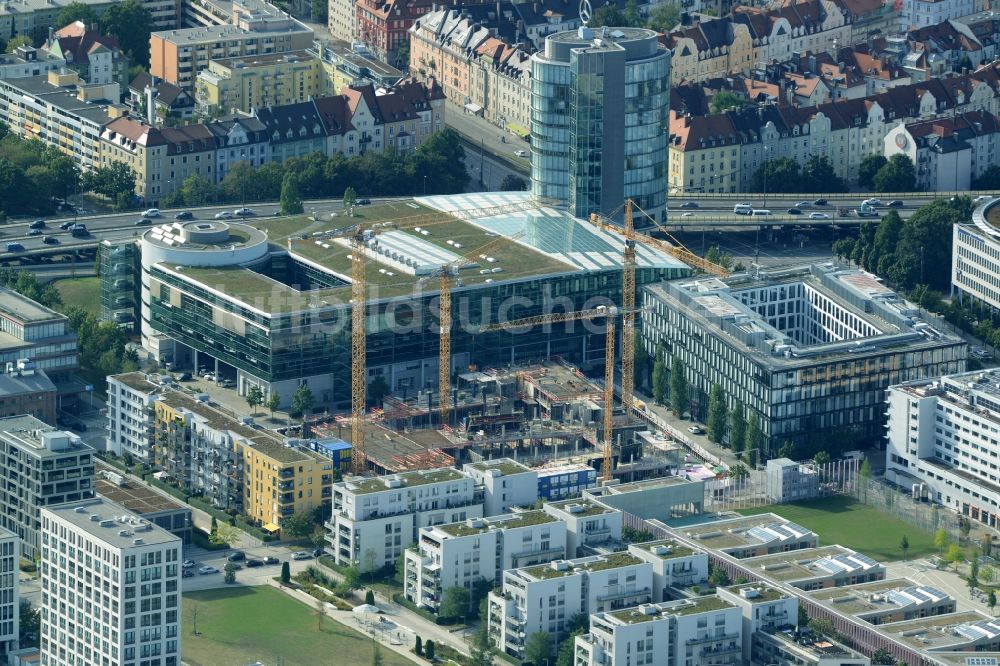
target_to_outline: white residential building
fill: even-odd
[[[481,486],[483,491],[483,512],[485,516],[494,516],[507,513],[515,506],[530,506],[538,500],[538,474],[521,463],[508,458],[501,458],[466,464],[462,471],[474,479],[477,486]]]
[[[686,587],[708,581],[709,567],[707,552],[693,549],[682,543],[671,539],[653,541],[629,545],[628,552],[653,566],[653,601],[658,603],[672,598],[667,589],[674,587]]]
[[[593,614],[590,619],[590,632],[575,638],[575,666],[636,665],[678,666],[743,665],[742,646],[742,622],[739,608],[717,596],[705,596],[656,604],[644,604],[634,608]]]
[[[178,666],[181,653],[181,579],[182,543],[178,537],[128,511],[122,506],[99,498],[44,508],[42,514],[43,536],[41,554],[41,656],[43,666],[76,666],[80,664]]]
[[[20,553],[17,535],[7,530],[0,529],[0,654],[7,654],[16,646],[19,634],[19,569]]]
[[[437,612],[445,590],[454,587],[463,587],[471,591],[479,584],[496,582],[505,570],[545,563],[566,557],[566,528],[563,522],[541,510],[533,510],[489,518],[471,518],[463,522],[420,528],[416,551],[408,549],[405,554],[404,594],[410,601]]]
[[[973,211],[971,224],[957,224],[953,226],[953,247],[951,284],[953,297],[957,297],[963,304],[976,305],[986,305],[995,310],[1000,308],[1000,225],[993,210],[1000,212],[1000,199],[992,199],[984,203]]]
[[[0,525],[20,536],[21,555],[27,559],[35,559],[38,553],[41,522],[40,511],[43,507],[93,498],[95,477],[94,450],[74,434],[56,429],[31,416],[24,415],[0,419],[0,454],[8,471],[7,480],[0,490]]]
[[[950,19],[956,19],[973,14],[977,11],[977,0],[904,0],[900,28],[904,30],[935,25]]]
[[[797,598],[772,586],[761,583],[747,584],[717,588],[717,595],[740,609],[742,620],[742,652],[748,659],[752,658],[752,640],[755,632],[772,632],[783,627],[798,625],[798,602]]]
[[[418,531],[422,527],[454,523],[482,516],[482,502],[477,500],[473,478],[451,468],[408,472],[375,478],[354,477],[333,485],[332,517],[328,525],[330,533],[326,536],[337,564],[359,566],[363,572],[394,564],[407,546],[416,542]]]
[[[991,527],[1000,527],[1000,481],[997,467],[1000,462],[1000,373],[995,370],[960,374],[891,386],[888,392],[888,419],[886,461],[886,479],[907,488],[915,488],[918,493],[961,514]]]
[[[149,380],[144,373],[133,372],[108,376],[107,425],[107,450],[119,456],[128,453],[143,462],[152,462],[152,431],[154,419],[152,405],[159,396],[162,389],[160,385]]]
[[[621,510],[610,508],[589,500],[580,499],[546,503],[542,506],[544,510],[564,522],[567,530],[567,552],[570,557],[580,557],[593,553],[595,548],[620,542],[623,517]]]
[[[548,633],[554,646],[566,636],[566,624],[574,615],[621,609],[652,601],[653,567],[630,553],[615,553],[569,560],[556,560],[546,564],[504,571],[502,593],[490,592],[488,599],[488,629],[491,639],[501,651],[518,658],[523,657],[526,640],[536,632]]]

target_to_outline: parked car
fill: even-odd
[[[39,219],[32,222],[29,226],[30,229],[44,229],[46,225],[45,221],[43,219]]]
[[[247,568],[253,568],[260,567],[264,565],[264,561],[259,559],[255,559],[251,558],[246,560],[245,564]]]
[[[904,206],[904,202],[901,200],[891,200],[887,205],[891,208],[900,208]]]
[[[209,565],[204,565],[197,570],[200,575],[205,575],[219,573],[219,569],[213,566]]]
[[[226,559],[231,562],[235,562],[244,561],[246,557],[245,553],[241,551],[233,551]]]
[[[223,379],[218,382],[219,386],[223,388],[231,388],[235,386],[235,382],[230,379]]]
[[[795,207],[787,209],[787,213],[791,215],[800,215],[802,214],[802,210],[798,208]]]
[[[227,211],[222,211],[215,214],[213,219],[232,219],[233,216],[231,212]]]
[[[685,209],[697,209],[701,206],[696,202],[691,201],[681,204],[680,208]]]
[[[156,208],[151,208],[143,212],[142,217],[147,218],[157,218],[161,216],[160,210]]]
[[[527,151],[522,149],[523,150],[519,150],[515,151],[515,155],[519,157],[525,158],[529,156]]]
[[[193,571],[189,569],[186,569],[182,571],[182,578],[189,578],[194,576],[195,575]]]
[[[253,210],[248,207],[242,207],[234,210],[233,213],[234,215],[240,217],[246,217],[255,216]]]
[[[816,206],[827,206],[829,202],[825,199],[820,198],[822,199],[817,199],[813,201],[813,205]]]
[[[174,218],[178,220],[189,220],[194,219],[194,215],[188,211],[182,211],[175,214]]]
[[[182,372],[178,377],[178,381],[191,381],[192,379],[192,374],[189,372]]]
[[[319,557],[323,556],[326,552],[321,548],[317,548],[313,550],[313,556],[318,558]]]
[[[299,561],[302,560],[307,560],[313,557],[311,553],[307,551],[297,551],[292,554],[291,559]]]
[[[54,236],[44,236],[42,240],[44,244],[52,245],[59,244],[59,239]]]
[[[275,565],[280,563],[280,560],[278,558],[271,556],[267,556],[263,558],[264,565]]]
[[[688,427],[688,430],[691,434],[700,435],[704,434],[704,430],[700,426],[696,425],[691,425],[693,426]]]
[[[984,348],[980,347],[971,347],[970,350],[970,355],[977,359],[982,360],[987,360],[992,359],[992,355],[989,351]]]
[[[182,564],[182,568],[187,569],[193,568],[195,567],[197,563],[193,560],[189,559],[185,559]]]
[[[830,215],[825,213],[819,212],[812,212],[809,216],[810,219],[830,219]]]

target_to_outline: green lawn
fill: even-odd
[[[101,308],[100,299],[100,277],[81,277],[79,278],[68,278],[56,280],[53,284],[59,293],[65,306],[76,305],[99,317]]]
[[[818,533],[821,545],[838,544],[854,549],[882,561],[902,559],[902,552],[899,546],[903,536],[907,536],[910,546],[907,557],[911,559],[937,553],[933,543],[933,534],[909,524],[891,515],[861,503],[852,497],[837,496],[820,500],[791,504],[775,505],[738,511],[745,515],[772,512]]]
[[[243,666],[258,660],[270,665],[275,663],[311,665],[334,664],[358,665],[372,663],[372,639],[327,617],[321,631],[317,631],[317,619],[312,608],[269,586],[225,588],[189,593],[183,596],[183,621],[182,654],[184,662],[192,666]],[[412,662],[383,646],[381,650],[385,666],[414,666]],[[197,610],[197,627],[199,635],[193,635],[195,606]]]

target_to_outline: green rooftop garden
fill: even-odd
[[[576,499],[550,503],[548,504],[574,516],[593,516],[613,512],[613,509],[608,508],[590,501]],[[575,505],[583,509],[576,511],[570,511],[570,505]]]
[[[765,602],[776,601],[788,597],[788,595],[775,588],[759,583],[751,583],[735,586],[728,586],[720,588],[739,596],[742,589],[758,589],[758,596],[748,600],[752,602]]]
[[[689,615],[734,607],[731,603],[722,599],[717,596],[705,596],[687,600],[691,603],[683,604],[671,609],[672,613],[678,615]]]
[[[389,484],[390,478],[398,478],[401,483],[400,487],[412,487],[465,478],[458,470],[450,469],[438,469],[440,470],[411,472],[387,477],[374,477],[348,481],[349,486],[351,486],[356,494],[364,494],[382,491],[390,489]]]
[[[439,526],[440,529],[453,536],[459,537],[482,533],[494,528],[499,529],[513,529],[554,522],[558,519],[540,510],[516,514],[507,520],[485,519],[481,527],[473,527],[466,521],[447,524]]]
[[[472,468],[484,472],[491,469],[497,470],[504,476],[522,473],[530,471],[526,466],[516,462],[504,460],[505,461],[485,461],[468,465]]]
[[[651,553],[664,560],[685,557],[692,555],[697,551],[683,544],[671,539],[664,539],[662,540],[635,544],[635,546]],[[663,554],[653,552],[659,546],[665,546],[669,548],[669,551]]]

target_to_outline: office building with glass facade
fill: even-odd
[[[654,30],[622,28],[582,29],[547,36],[544,50],[532,55],[531,105],[532,163],[532,192],[537,198],[559,201],[580,218],[595,212],[610,215],[628,198],[660,222],[665,222],[667,185],[666,181],[670,63],[670,52],[659,43]]]
[[[482,325],[552,312],[572,311],[620,303],[622,239],[558,210],[534,205],[528,193],[496,193],[432,197],[365,208],[363,221],[391,225],[391,231],[371,236],[367,245],[367,367],[369,384],[381,375],[393,392],[437,387],[440,328],[436,271],[445,263],[457,266],[453,290],[452,362],[454,370],[559,356],[579,362],[604,363],[603,327],[579,322],[542,328],[482,333]],[[203,221],[165,224],[146,231],[141,238],[141,324],[144,346],[158,359],[172,361],[177,369],[205,367],[232,381],[242,395],[253,385],[278,394],[286,406],[299,383],[308,382],[318,405],[344,408],[350,401],[351,246],[344,240],[325,234],[333,225],[304,217],[240,222]],[[640,284],[690,275],[690,267],[661,252],[639,245],[637,279]],[[268,240],[280,228],[280,245]]]
[[[772,455],[785,444],[815,444],[820,432],[833,441],[839,436],[876,441],[884,435],[886,390],[893,384],[964,371],[967,353],[967,342],[922,320],[917,306],[902,299],[871,274],[829,263],[719,279],[676,280],[642,288],[643,317],[641,335],[646,349],[653,351],[661,344],[668,358],[679,357],[692,390],[690,411],[694,418],[707,418],[708,394],[715,383],[721,386],[731,407],[739,405],[758,416],[764,438],[763,451]]]

